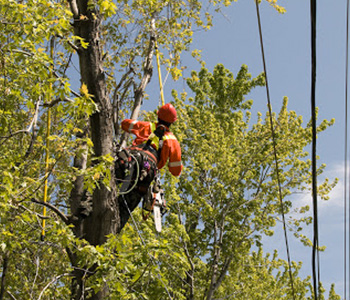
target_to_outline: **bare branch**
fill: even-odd
[[[10,135],[4,137],[0,137],[0,139],[4,139],[0,145],[0,146],[4,144],[7,140],[17,135],[22,133],[29,134],[33,129],[33,136],[35,135],[35,128],[36,126],[39,113],[39,107],[41,100],[42,99],[39,99],[36,104],[36,106],[34,114],[32,119],[27,129],[20,130],[10,134]],[[33,137],[31,138],[33,139]]]
[[[46,107],[52,107],[57,104],[61,102],[68,102],[72,103],[75,101],[67,97],[66,97],[62,99],[61,98],[57,98],[51,101],[52,102],[44,103],[43,106]]]
[[[115,93],[119,90],[123,83],[131,73],[135,72],[134,71],[132,67],[130,67],[130,69],[124,74],[116,87],[115,92]]]
[[[36,270],[35,275],[32,286],[31,293],[31,299],[32,297],[32,296],[34,292],[34,288],[36,284],[36,282],[39,272],[40,264],[40,260],[38,256],[36,256],[35,262],[36,266]]]
[[[68,0],[70,7],[71,10],[73,14],[74,19],[79,19],[79,12],[78,7],[76,1],[77,0]]]
[[[135,100],[133,109],[132,114],[130,118],[135,120],[138,118],[140,110],[142,104],[143,96],[145,89],[147,85],[150,81],[152,76],[153,71],[152,62],[153,57],[155,48],[155,33],[156,32],[152,31],[150,37],[148,50],[147,55],[144,62],[144,71],[142,79],[138,87],[135,92]],[[120,144],[123,149],[126,145],[126,142],[128,137],[128,133],[124,132],[121,138]],[[154,24],[156,18],[153,16],[150,24]]]
[[[43,289],[40,294],[38,298],[38,300],[40,300],[46,290],[47,289],[48,289],[50,285],[54,283],[61,278],[67,276],[71,276],[73,275],[69,273],[66,273],[62,274],[53,278]]]
[[[129,80],[125,83],[124,88],[124,90],[121,96],[119,97],[118,98],[118,94],[115,93],[114,98],[115,99],[113,102],[113,119],[115,132],[115,136],[119,136],[119,128],[118,124],[119,120],[119,110],[123,101],[125,98],[128,90],[130,86],[134,81],[133,78],[129,78]]]
[[[20,49],[13,49],[12,52],[17,53],[23,54],[27,56],[34,56],[34,54],[30,52],[25,51]]]
[[[81,51],[80,50],[79,47],[76,46],[73,42],[69,41],[66,42],[77,52]]]
[[[63,213],[55,206],[47,202],[45,202],[39,201],[34,198],[32,198],[31,201],[38,204],[45,206],[49,208],[59,217],[60,217],[65,224],[68,225],[70,224],[70,221],[68,217]]]
[[[17,298],[15,298],[13,294],[9,291],[7,291],[8,295],[10,296],[12,300],[17,300]]]
[[[30,212],[30,213],[34,214],[41,219],[49,219],[49,217],[45,216],[42,215],[29,209],[23,205],[20,204],[19,207],[25,210]]]

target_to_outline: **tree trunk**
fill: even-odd
[[[90,136],[94,146],[94,155],[98,163],[99,157],[109,154],[113,154],[113,140],[114,136],[113,121],[113,108],[107,92],[105,76],[102,65],[102,61],[101,48],[99,42],[100,28],[101,20],[98,11],[88,5],[88,0],[69,0],[70,7],[74,17],[74,30],[75,35],[80,37],[89,45],[85,48],[78,44],[78,50],[81,80],[81,84],[85,84],[89,93],[98,107],[98,111],[91,116],[89,122]],[[105,242],[108,234],[117,234],[121,230],[119,205],[117,199],[117,193],[114,175],[114,168],[111,166],[111,180],[109,190],[101,181],[98,188],[96,188],[92,196],[92,211],[88,217],[84,219],[80,218],[73,218],[73,222],[75,226],[74,231],[77,237],[86,239],[91,245],[100,245]],[[137,118],[142,101],[144,90],[151,78],[152,74],[152,61],[155,39],[152,33],[147,55],[145,60],[143,77],[139,86],[135,93],[135,103],[133,111],[133,117]],[[70,198],[71,210],[74,215],[77,211],[84,194],[84,180],[81,176],[75,182]],[[75,299],[80,299],[79,296],[84,295],[83,282],[80,274],[77,273],[72,288],[72,293]],[[83,156],[75,159],[74,163],[77,168],[84,169],[86,166],[87,156]],[[93,295],[90,299],[97,300],[104,299],[108,292],[108,288],[106,287],[99,292]]]
[[[104,72],[102,66],[102,60],[101,49],[99,43],[100,20],[98,11],[88,8],[88,0],[71,0],[70,3],[74,18],[74,29],[76,35],[84,39],[88,44],[87,48],[79,47],[79,61],[81,77],[81,84],[85,84],[99,110],[91,116],[89,121],[90,135],[92,141],[94,145],[94,154],[98,163],[98,158],[104,155],[113,154],[113,112],[111,103],[108,97]],[[106,241],[107,235],[118,231],[119,223],[119,210],[117,202],[117,196],[116,187],[114,183],[114,170],[111,166],[111,181],[109,189],[100,182],[99,187],[94,192],[92,196],[92,211],[87,218],[75,220],[75,233],[78,237],[83,238],[93,245],[101,245]],[[74,184],[74,188],[71,195],[71,203],[72,213],[76,212],[82,199],[83,189],[83,178],[78,178]],[[78,271],[72,284],[72,295],[73,299],[81,299],[82,294],[84,299],[84,284],[81,275]],[[93,295],[90,299],[97,300],[104,299],[108,290],[106,286],[99,292]],[[77,157],[75,162],[79,168],[84,168],[86,163],[86,156],[79,159]]]
[[[79,18],[75,20],[75,30],[77,35],[84,39],[88,44],[87,48],[80,47],[79,55],[79,59],[81,78],[81,83],[86,85],[89,93],[97,105],[99,111],[93,114],[90,118],[90,129],[91,139],[94,145],[94,154],[96,158],[108,154],[112,154],[113,146],[113,121],[112,117],[113,113],[111,103],[108,97],[107,92],[104,72],[102,66],[102,57],[99,42],[100,20],[97,10],[88,9],[86,0],[78,0]],[[111,168],[112,179],[111,177],[110,191],[101,183],[99,188],[94,191],[93,196],[93,209],[91,214],[84,220],[83,229],[83,238],[93,245],[98,245],[103,244],[106,240],[106,236],[111,233],[116,233],[119,222],[119,217],[118,206],[116,200],[116,188],[114,182],[114,175],[113,168]]]

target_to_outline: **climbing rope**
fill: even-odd
[[[47,124],[46,141],[46,145],[45,164],[45,172],[44,191],[43,202],[45,203],[47,202],[48,194],[48,187],[49,167],[49,138],[50,134],[51,118],[51,112],[50,108],[48,108],[47,117]],[[46,224],[45,220],[46,214],[46,207],[44,204],[43,209],[43,214],[42,227],[41,240],[43,241],[45,237],[45,228]]]
[[[282,197],[282,191],[280,178],[278,160],[276,148],[276,142],[274,129],[272,116],[272,112],[270,96],[269,89],[268,81],[267,70],[264,51],[262,31],[261,24],[259,7],[258,0],[255,0],[257,17],[259,31],[261,51],[266,83],[266,89],[268,105],[269,114],[273,145],[274,158],[275,162],[276,174],[278,185],[278,191],[282,217],[285,242],[287,254],[291,287],[293,295],[293,299],[295,299],[295,292],[294,287],[292,270],[288,239],[286,225],[285,216]]]
[[[50,143],[49,139],[50,135],[51,119],[51,111],[50,107],[48,107],[47,114],[47,119],[46,124],[47,128],[46,133],[46,143],[45,164],[45,174],[44,189],[43,202],[45,203],[47,202],[48,194],[48,188],[49,166],[49,149]],[[45,233],[46,221],[45,219],[47,210],[45,204],[43,207],[43,216],[42,225],[41,240],[43,241],[45,237]],[[54,42],[54,38],[52,38],[50,44],[50,56],[53,61]],[[52,101],[51,100],[52,83],[50,83],[49,88],[48,98],[48,102]],[[52,74],[52,66],[50,73],[51,76]]]
[[[124,192],[119,192],[119,195],[125,195],[129,193],[134,189],[138,182],[139,178],[139,165],[137,160],[130,152],[129,154],[134,160],[136,164],[136,178],[134,183],[131,188],[128,188],[130,189]],[[130,181],[132,180],[131,178]]]
[[[158,47],[157,40],[155,40],[155,46],[156,58],[157,62],[158,74],[160,90],[160,94],[162,102],[162,105],[166,104],[165,103],[164,99],[163,86],[161,72],[160,64],[159,51]]]

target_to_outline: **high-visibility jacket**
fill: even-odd
[[[157,168],[161,169],[166,163],[169,159],[168,167],[171,174],[175,176],[179,176],[183,167],[181,160],[181,150],[180,145],[174,134],[167,130],[166,130],[162,139],[163,143],[161,153],[157,164]],[[122,120],[122,129],[127,132],[134,134],[136,137],[133,143],[134,146],[146,143],[149,138],[151,134],[156,128],[157,124],[155,123],[134,120],[128,119]],[[156,137],[152,139],[151,145],[155,150],[159,150],[159,139]]]

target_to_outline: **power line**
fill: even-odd
[[[255,0],[257,17],[259,30],[260,42],[262,58],[264,71],[265,75],[266,85],[266,90],[268,105],[269,114],[273,145],[276,173],[278,185],[279,199],[280,201],[283,226],[287,256],[289,269],[289,273],[291,285],[292,290],[293,298],[295,300],[295,293],[292,273],[290,253],[286,226],[284,209],[283,204],[282,195],[282,191],[280,177],[278,164],[278,160],[276,148],[276,142],[275,133],[273,125],[272,110],[269,89],[267,71],[263,42],[262,30],[258,0]]]
[[[316,143],[317,135],[316,118],[316,65],[316,6],[316,0],[310,0],[310,9],[311,31],[311,106],[312,128],[312,188],[313,210],[313,223],[314,235],[313,239],[312,262],[312,269],[314,292],[314,298],[318,300],[318,291],[320,284],[320,273],[319,250],[318,218],[317,186],[317,168]]]
[[[349,42],[349,0],[347,0],[346,26],[346,51],[345,56],[346,54],[345,71],[345,134],[344,141],[345,139],[344,152],[344,299],[347,300],[347,269],[348,265],[347,258],[347,234],[348,236],[347,227],[347,188],[348,184],[347,180],[348,168],[347,156],[348,150],[347,130],[348,126],[348,114],[347,116],[348,108],[348,62],[349,46],[348,48]]]

